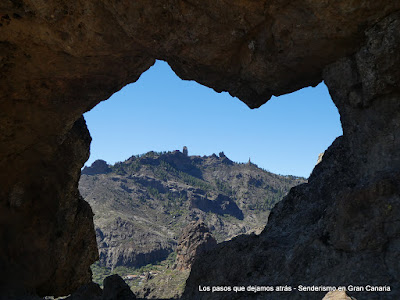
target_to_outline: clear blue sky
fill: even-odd
[[[209,155],[223,151],[232,160],[238,162],[247,162],[250,156],[252,162],[265,169],[275,173],[308,177],[316,162],[319,153],[323,152],[342,131],[338,111],[331,100],[325,84],[321,84],[315,88],[306,88],[291,94],[273,98],[260,108],[251,110],[239,100],[226,93],[218,93],[193,81],[184,81],[177,77],[166,62],[159,61],[140,77],[138,81],[125,87],[107,100],[102,102],[84,116],[92,136],[91,155],[86,165],[90,165],[95,159],[103,159],[112,164],[126,159],[135,154],[140,154],[150,151],[169,151],[188,147],[189,155]]]

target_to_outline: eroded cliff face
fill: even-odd
[[[398,218],[400,212],[399,181],[400,161],[398,157],[400,126],[399,76],[400,50],[400,14],[396,13],[380,22],[366,32],[367,41],[354,55],[341,59],[325,68],[323,76],[341,116],[344,134],[329,147],[309,178],[309,183],[293,188],[285,198],[272,210],[268,224],[260,236],[243,236],[221,245],[200,262],[194,264],[186,286],[185,299],[242,299],[244,294],[226,293],[216,294],[198,292],[198,285],[291,285],[295,287],[303,285],[347,286],[351,285],[391,286],[391,292],[348,293],[360,299],[398,299],[400,295],[400,272],[399,263],[400,228]],[[271,299],[321,299],[324,293],[271,293],[250,294],[245,297]]]
[[[342,116],[344,136],[333,144],[315,170],[309,185],[299,187],[276,209],[266,233],[259,237],[263,257],[268,257],[268,245],[278,245],[284,254],[270,264],[275,266],[280,261],[288,266],[275,273],[283,281],[288,277],[295,279],[308,270],[314,275],[317,269],[301,265],[313,257],[313,247],[322,252],[318,257],[334,258],[321,261],[320,266],[338,262],[344,272],[354,262],[354,270],[341,277],[363,274],[364,278],[379,278],[380,267],[388,271],[387,280],[391,282],[397,276],[396,237],[395,220],[398,196],[395,173],[400,157],[396,154],[398,62],[394,49],[398,49],[396,30],[388,31],[396,21],[368,31],[368,44],[365,38],[365,30],[400,8],[400,2],[367,0],[345,1],[294,0],[253,1],[249,0],[221,1],[128,1],[5,0],[0,3],[0,239],[0,285],[2,294],[9,290],[58,295],[67,294],[90,279],[89,265],[98,257],[90,207],[80,198],[77,186],[80,169],[87,158],[90,138],[81,115],[128,83],[133,82],[158,59],[167,60],[181,78],[195,80],[218,91],[228,91],[253,107],[258,107],[273,95],[278,95],[319,83],[323,75]],[[326,275],[325,279],[336,278],[339,270]],[[363,255],[377,265],[360,262]],[[284,258],[297,254],[303,258],[298,260]],[[251,255],[240,263],[259,259]],[[235,246],[226,246],[227,251],[235,251]],[[254,248],[253,243],[245,240],[244,244]],[[292,242],[297,235],[299,243]],[[195,272],[202,274],[201,266]],[[192,287],[196,279],[193,274]]]
[[[77,190],[77,181],[80,175],[80,168],[89,155],[88,148],[91,139],[82,116],[64,137],[51,151],[32,158],[32,160],[16,161],[17,167],[9,177],[16,176],[16,182],[10,187],[6,187],[4,180],[1,191],[0,236],[2,243],[0,250],[0,264],[2,271],[0,277],[0,283],[1,293],[21,294],[34,291],[40,294],[57,293],[63,294],[68,293],[68,287],[77,287],[91,279],[89,266],[98,256],[96,250],[96,241],[93,235],[94,226],[92,219],[93,215],[90,206],[79,194]],[[22,155],[15,153],[16,157],[22,159]],[[4,193],[6,188],[10,189],[8,195]]]
[[[184,229],[179,239],[178,244],[176,251],[177,252],[176,263],[176,269],[182,271],[190,269],[195,260],[204,253],[209,251],[217,245],[215,238],[213,237],[205,223],[200,221],[189,223]]]

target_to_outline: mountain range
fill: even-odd
[[[132,267],[136,268],[166,259],[175,249],[182,230],[189,222],[199,220],[204,222],[218,242],[226,241],[240,234],[260,233],[266,224],[271,208],[287,194],[291,187],[307,182],[303,177],[277,175],[264,170],[251,163],[234,163],[223,152],[209,156],[189,156],[186,146],[183,151],[161,152],[149,152],[145,154],[132,156],[125,161],[110,165],[103,160],[97,160],[89,167],[83,168],[78,188],[85,200],[89,202],[95,215],[94,220],[100,257],[99,265],[112,269],[118,266]]]

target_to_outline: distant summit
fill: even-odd
[[[188,148],[185,146],[184,145],[182,153],[186,156],[188,156]]]
[[[86,175],[106,174],[110,172],[111,172],[111,168],[109,166],[106,161],[100,159],[95,161],[94,161],[90,167],[85,166],[81,172],[81,174]]]
[[[177,150],[170,152],[149,152],[145,154],[132,156],[125,161],[110,166],[103,160],[97,160],[89,167],[83,168],[79,186],[81,194],[91,206],[95,215],[94,220],[100,257],[100,265],[112,268],[119,266],[138,267],[153,263],[164,259],[175,250],[182,230],[192,221],[202,220],[219,243],[241,234],[259,233],[266,224],[270,210],[294,186],[305,182],[304,178],[277,175],[261,169],[252,163],[234,163],[222,152],[208,156],[189,156],[186,145],[181,151]]]

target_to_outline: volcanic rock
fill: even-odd
[[[322,300],[356,300],[356,298],[348,296],[345,291],[330,291],[332,292],[328,292]]]
[[[123,220],[119,217],[110,224],[101,227],[102,229],[96,227],[96,235],[98,243],[99,253],[100,258],[99,261],[101,266],[112,268],[119,266],[134,267],[139,267],[164,260],[173,250],[176,246],[176,242],[160,233],[153,232],[153,228],[141,228],[129,221]]]
[[[400,212],[400,160],[398,156],[400,140],[396,138],[400,133],[400,87],[398,74],[400,62],[400,13],[394,13],[366,31],[367,41],[354,55],[341,59],[325,68],[324,78],[333,99],[340,112],[343,128],[343,136],[336,139],[325,152],[323,159],[314,169],[307,184],[294,187],[286,197],[273,208],[267,225],[260,236],[242,236],[220,245],[202,257],[201,262],[194,262],[183,299],[240,299],[243,295],[225,293],[217,296],[209,293],[199,293],[197,287],[212,285],[262,285],[267,282],[271,285],[287,284],[295,287],[299,285],[346,286],[350,284],[358,286],[380,286],[386,288],[386,292],[361,291],[348,293],[360,299],[400,299],[399,247],[400,227],[397,216]],[[323,297],[322,293],[307,293],[294,292],[285,294],[276,293],[257,295],[261,299],[298,299]]]
[[[81,173],[81,175],[86,175],[105,174],[111,172],[111,170],[106,161],[102,160],[95,160],[90,167],[87,167],[85,166]]]
[[[212,236],[207,227],[203,222],[200,221],[196,222],[192,222],[186,227],[184,229],[179,239],[178,245],[176,250],[177,254],[176,261],[176,268],[180,271],[190,269],[195,260],[199,258],[202,254],[211,250],[217,245],[216,240]]]
[[[103,286],[104,286],[102,300],[132,300],[136,299],[135,295],[134,295],[130,289],[130,288],[125,282],[119,275],[115,274],[107,277],[104,279]]]
[[[228,240],[237,235],[261,231],[272,207],[294,186],[305,182],[304,178],[278,175],[266,171],[254,166],[231,162],[226,156],[189,156],[179,151],[158,153],[152,152],[131,157],[125,161],[108,166],[103,160],[102,165],[106,168],[106,172],[93,171],[93,166],[83,170],[79,185],[79,189],[85,200],[89,202],[95,214],[94,220],[100,259],[98,265],[112,269],[119,266],[136,268],[165,260],[169,254],[175,250],[182,229],[191,221],[204,219],[216,239],[220,242]]]
[[[228,1],[169,0],[165,1],[53,0],[48,1],[6,0],[0,2],[0,241],[0,288],[3,296],[12,291],[28,291],[42,295],[67,295],[90,280],[89,265],[98,258],[91,210],[79,195],[77,185],[81,168],[88,155],[90,138],[81,115],[129,83],[133,82],[158,59],[166,60],[181,78],[194,80],[219,92],[227,91],[254,108],[266,102],[271,95],[280,95],[325,81],[341,115],[344,135],[334,142],[315,169],[309,185],[296,189],[277,207],[265,232],[259,240],[267,240],[281,251],[279,258],[272,254],[266,244],[258,248],[263,257],[269,257],[278,272],[272,276],[281,283],[288,278],[307,278],[311,281],[334,280],[364,282],[368,277],[372,283],[391,284],[398,291],[399,234],[396,219],[398,212],[398,126],[399,64],[398,16],[393,14],[400,9],[400,2],[387,0],[324,1],[316,0]],[[234,272],[225,279],[246,278],[245,270],[258,269],[256,264],[244,266],[240,275]],[[317,262],[331,272],[317,280]],[[395,292],[382,294],[386,298],[400,298]],[[188,288],[198,286],[194,279]]]
[[[103,291],[98,284],[91,282],[87,284],[82,286],[78,289],[71,295],[64,300],[102,300]]]

